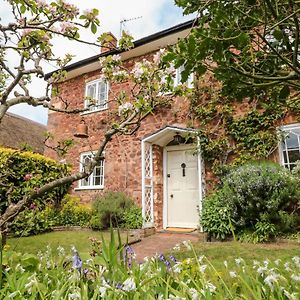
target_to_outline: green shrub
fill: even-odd
[[[46,210],[39,211],[37,208],[30,208],[23,211],[15,218],[10,227],[10,231],[16,236],[25,236],[34,235],[51,230],[51,227],[53,224],[51,220],[49,220],[48,215]]]
[[[0,210],[1,215],[5,211],[8,205],[8,202],[16,203],[22,199],[27,193],[32,192],[34,188],[38,188],[49,182],[69,174],[69,171],[67,165],[59,164],[53,160],[40,155],[29,152],[23,152],[4,148],[0,148],[0,197],[1,201]],[[45,203],[48,201],[54,201],[59,202],[67,192],[70,185],[66,185],[56,188],[42,197],[36,200],[36,203]]]
[[[56,226],[77,226],[88,227],[90,223],[91,215],[91,210],[88,206],[81,204],[79,198],[68,195],[63,198],[60,208],[56,208],[54,204],[50,204],[43,209],[42,210],[38,209],[38,206],[32,205],[32,208],[27,209],[20,213],[15,219],[12,223],[10,229],[12,233],[16,236],[24,236],[33,235],[51,230],[51,227]]]
[[[129,225],[136,226],[140,221],[140,213],[138,209],[130,211],[135,206],[134,201],[123,193],[121,192],[107,191],[102,195],[98,196],[94,199],[93,206],[93,216],[91,226],[94,229],[105,228],[103,229],[109,228],[111,222],[113,227],[125,227],[127,221]],[[135,225],[132,219],[137,212],[136,218],[138,219]]]
[[[90,221],[91,215],[91,211],[90,207],[80,203],[80,199],[77,197],[66,195],[62,202],[61,208],[49,208],[49,213],[48,211],[49,219],[53,219],[53,225],[58,226],[88,226]]]
[[[143,223],[142,212],[141,208],[138,207],[134,205],[135,206],[130,207],[124,211],[122,218],[124,223],[123,222],[123,227],[130,229],[136,229],[141,228]]]
[[[221,239],[230,234],[230,229],[225,230],[229,225],[229,221],[237,233],[248,231],[253,232],[257,237],[257,241],[265,241],[280,232],[292,231],[295,224],[296,217],[291,216],[291,211],[295,212],[297,209],[297,203],[300,197],[299,190],[298,181],[289,171],[278,165],[266,162],[264,163],[254,163],[245,165],[233,170],[224,178],[222,187],[214,195],[207,198],[204,203],[201,220],[203,226],[208,232]],[[226,209],[227,216],[224,215],[224,209]],[[287,213],[290,217],[287,223]]]
[[[224,197],[227,195],[221,191],[218,193],[212,194],[206,198],[203,204],[202,214],[201,217],[200,222],[202,226],[204,231],[206,231],[211,235],[217,239],[223,240],[232,233],[235,228],[234,226],[233,211],[231,206],[230,208],[230,201],[224,201]]]

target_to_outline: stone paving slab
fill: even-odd
[[[136,258],[138,262],[142,262],[145,257],[150,257],[156,254],[160,254],[172,249],[175,245],[184,241],[190,240],[192,242],[199,242],[199,235],[197,234],[170,233],[157,233],[153,235],[145,238],[144,238],[139,242],[135,244],[131,245],[136,254]]]

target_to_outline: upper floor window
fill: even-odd
[[[102,159],[95,167],[91,175],[88,177],[80,180],[79,184],[79,188],[90,189],[95,189],[100,188],[98,189],[104,188],[104,159]],[[92,158],[94,154],[90,152],[86,153],[82,153],[80,157],[80,171],[84,171],[84,166],[87,165]]]
[[[300,124],[293,124],[291,125],[284,126],[280,129],[283,131],[284,137],[281,143],[281,157],[282,163],[283,165],[291,170],[292,169],[296,166],[297,162],[300,163]]]
[[[107,81],[99,80],[95,80],[97,81],[93,81],[86,84],[85,95],[86,99],[85,100],[85,108],[89,108],[90,111],[96,111],[106,109],[108,106],[108,83]]]
[[[182,83],[181,81],[182,79],[182,75],[181,73],[185,70],[184,65],[180,66],[180,67],[176,69],[176,72],[174,80],[174,85],[176,86]],[[192,72],[188,77],[187,81],[185,82],[189,88],[191,88],[193,87],[193,83],[194,77]]]

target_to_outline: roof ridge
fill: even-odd
[[[6,112],[5,116],[9,116],[15,118],[23,120],[28,122],[31,123],[35,124],[41,127],[44,127],[46,130],[47,126],[48,125],[45,125],[36,121],[30,119],[14,113],[8,112]]]

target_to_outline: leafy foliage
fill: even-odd
[[[54,203],[48,203],[47,206],[37,206],[33,205],[22,212],[15,218],[11,225],[10,230],[15,236],[23,236],[34,235],[51,230],[53,226],[76,226],[87,227],[90,225],[91,213],[91,208],[80,203],[80,199],[69,195],[66,195],[58,208]]]
[[[91,228],[98,229],[109,228],[110,224],[114,227],[125,227],[129,226],[129,228],[138,228],[142,225],[141,214],[141,209],[135,206],[133,200],[121,192],[108,191],[101,195],[97,196],[94,200],[93,205],[93,216],[91,220]]]
[[[17,236],[24,236],[35,235],[44,232],[50,231],[53,224],[52,220],[49,217],[47,210],[39,210],[36,208],[28,208],[23,211],[15,218],[10,227],[10,232]]]
[[[71,257],[61,246],[54,252],[49,248],[38,256],[27,254],[23,255],[9,251],[4,253],[4,260],[5,270],[0,295],[2,299],[13,299],[18,297],[22,299],[159,299],[237,299],[241,298],[250,299],[296,299],[299,292],[299,274],[300,259],[297,255],[292,258],[248,262],[240,257],[226,261],[221,269],[217,268],[214,261],[210,261],[207,257],[197,255],[192,245],[188,241],[177,246],[184,251],[189,250],[187,259],[178,259],[179,252],[174,252],[170,255],[160,255],[146,260],[141,264],[134,260],[134,251],[128,246],[121,246],[120,237],[116,238],[112,233],[110,242],[92,240],[93,248],[92,257],[86,260],[81,260],[79,253],[74,249]]]
[[[234,159],[234,164],[241,164],[252,159],[266,159],[277,147],[279,139],[276,128],[287,115],[294,116],[295,122],[299,116],[299,90],[300,68],[297,51],[299,47],[299,21],[297,16],[300,4],[288,0],[236,1],[226,0],[222,1],[214,0],[209,1],[175,0],[176,4],[184,9],[185,13],[198,12],[199,18],[195,21],[193,31],[178,43],[165,58],[169,61],[174,61],[174,65],[184,65],[184,75],[194,72],[201,81],[195,86],[194,94],[191,98],[191,110],[199,128],[200,146],[205,159],[210,161],[209,166],[215,174],[220,175],[223,167]]]
[[[265,241],[281,232],[293,231],[298,215],[300,195],[298,180],[287,170],[277,165],[270,163],[252,163],[240,167],[233,170],[224,178],[222,187],[214,194],[208,197],[204,203],[201,219],[201,223],[206,230],[217,238],[223,239],[230,234],[230,229],[234,229],[237,234],[243,232],[244,236],[246,231],[254,232],[255,237],[253,241]]]
[[[0,211],[2,214],[10,203],[18,203],[25,195],[29,195],[35,189],[39,189],[42,185],[69,174],[69,168],[64,164],[59,164],[55,161],[38,154],[36,154],[29,152],[23,152],[4,148],[0,148],[0,192],[1,202]],[[35,203],[41,204],[41,203],[45,204],[50,201],[50,202],[55,201],[56,202],[60,201],[67,192],[70,184],[66,184],[56,188],[49,192],[41,198],[35,199]]]

